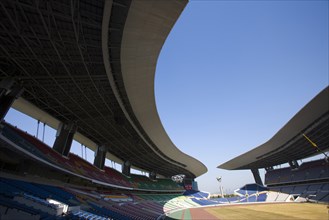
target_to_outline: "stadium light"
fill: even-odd
[[[220,176],[218,177],[216,177],[216,178],[219,183],[219,187],[222,199],[223,197],[224,199],[223,188],[221,184],[222,177]]]
[[[171,177],[171,178],[174,182],[178,183],[182,183],[185,177],[185,175],[183,174],[179,174],[177,175]]]

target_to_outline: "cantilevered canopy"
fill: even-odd
[[[154,98],[154,76],[157,59],[166,38],[187,3],[186,0],[135,0],[78,0],[22,1],[2,0],[0,4],[0,79],[13,78],[24,87],[25,91],[14,107],[40,120],[44,119],[54,127],[60,122],[75,122],[78,126],[78,139],[89,143],[82,143],[88,146],[107,145],[110,153],[122,161],[130,161],[133,166],[169,177],[181,173],[193,179],[207,171],[206,167],[199,161],[181,152],[171,141],[164,130],[157,114]]]
[[[231,170],[250,169],[264,168],[285,163],[293,160],[297,160],[309,157],[321,153],[320,151],[325,151],[329,149],[329,109],[328,105],[329,95],[329,87],[327,87],[322,91],[304,107],[282,128],[268,141],[260,146],[225,163],[218,166],[218,168]],[[314,147],[303,135],[304,134],[313,142],[318,146],[318,148]]]

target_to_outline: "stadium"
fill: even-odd
[[[235,197],[210,199],[210,194],[199,190],[195,179],[207,172],[207,166],[176,147],[167,134],[158,115],[154,94],[155,71],[159,54],[171,30],[188,3],[188,0],[158,1],[141,0],[49,1],[17,1],[5,0],[0,2],[0,34],[1,38],[0,83],[0,114],[1,118],[0,133],[0,219],[209,219],[238,218],[231,215],[223,216],[231,207],[234,212],[250,205],[256,205],[252,212],[261,213],[257,208],[268,204],[285,205],[298,204],[327,205],[329,200],[329,170],[327,152],[329,148],[329,87],[325,88],[305,106],[267,142],[219,166],[222,170],[251,170],[256,183],[245,185],[235,191]],[[5,120],[9,109],[14,109],[32,118],[42,125],[44,133],[46,126],[56,131],[56,137],[51,145],[45,142],[43,134],[31,134]],[[93,152],[95,156],[92,163],[70,151],[73,142],[79,143],[84,150]],[[298,160],[318,155],[323,157],[319,160],[299,164]],[[314,219],[324,218],[329,214],[321,209]],[[264,167],[266,171],[264,184],[261,179],[259,172]],[[108,161],[121,166],[119,171],[108,165]],[[289,167],[278,169],[273,167],[287,163]],[[136,170],[148,175],[135,174],[131,171]]]

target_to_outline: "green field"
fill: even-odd
[[[219,219],[223,220],[228,219],[271,219],[275,220],[288,219],[297,219],[301,220],[303,219],[307,220],[311,219],[316,220],[328,220],[329,216],[328,212],[329,210],[327,205],[323,204],[299,203],[291,203],[269,204],[264,203],[260,204],[245,204],[241,205],[221,206],[205,208],[200,208],[188,209],[176,212],[171,214],[167,219],[191,219],[195,220],[200,219]]]

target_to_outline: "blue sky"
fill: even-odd
[[[155,92],[158,111],[163,124],[169,136],[179,149],[203,162],[208,168],[208,173],[196,179],[201,190],[212,192],[218,192],[217,176],[222,176],[222,183],[224,190],[229,192],[247,183],[254,182],[251,171],[228,171],[217,169],[217,166],[267,141],[292,117],[317,94],[328,85],[328,1],[192,1],[188,4],[166,41],[159,58],[156,71]],[[11,109],[5,119],[36,136],[37,122]],[[55,137],[55,131],[46,126],[45,140],[51,147]],[[85,157],[85,150],[75,141],[70,151]],[[94,154],[87,149],[87,159],[92,162]],[[39,138],[42,139],[43,127],[40,123]],[[260,173],[264,177],[264,170]]]
[[[254,181],[250,171],[228,171],[217,169],[218,165],[267,141],[292,117],[318,93],[328,85],[328,1],[190,1],[166,41],[159,58],[156,73],[156,98],[159,115],[168,134],[178,148],[203,162],[208,168],[208,173],[196,179],[200,189],[212,192],[218,191],[216,176],[222,176],[222,183],[225,190],[231,191],[246,183]]]

